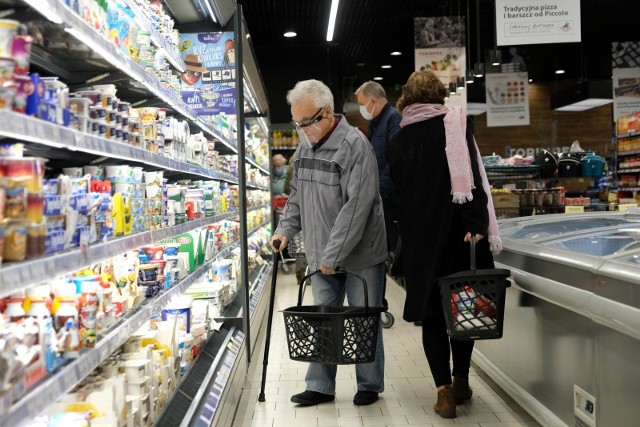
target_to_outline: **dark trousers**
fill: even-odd
[[[423,321],[422,332],[423,346],[436,387],[452,383],[452,375],[463,378],[468,378],[472,351],[474,346],[474,341],[450,340],[446,330],[446,325],[443,313],[441,309],[439,315],[427,316]],[[453,373],[451,370],[450,361],[451,355],[453,360]]]
[[[385,226],[387,238],[387,248],[389,252],[395,252],[397,242],[398,238],[398,228],[395,223],[398,219],[398,204],[393,204],[383,201],[383,210],[385,222]]]

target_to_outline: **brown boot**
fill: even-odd
[[[437,402],[434,406],[435,413],[439,415],[443,418],[456,418],[456,403],[452,386],[450,385],[445,385],[438,387],[438,398]]]
[[[454,376],[452,388],[454,393],[456,404],[463,404],[465,401],[470,400],[473,394],[473,390],[470,388],[468,379]]]

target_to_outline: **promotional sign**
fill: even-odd
[[[211,116],[221,113],[236,114],[235,77],[235,44],[233,32],[210,32],[208,33],[191,33],[181,34],[180,52],[186,67],[185,72],[181,74],[182,86],[182,99],[188,105],[199,115]]]
[[[614,122],[620,117],[629,114],[640,111],[640,42],[614,42],[612,45],[612,59],[613,77],[612,82],[613,86]]]
[[[567,43],[569,42],[581,42],[580,0],[496,0],[496,37],[498,46],[506,46],[528,44]]]
[[[418,71],[426,69],[433,71],[446,87],[450,83],[458,83],[460,79],[464,77],[466,64],[465,57],[465,47],[453,47],[449,48],[437,48],[415,49],[415,70]]]
[[[486,75],[487,127],[530,125],[528,90],[528,73],[498,73]]]

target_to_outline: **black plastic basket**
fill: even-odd
[[[350,364],[369,363],[374,361],[380,321],[380,313],[386,311],[387,307],[369,307],[367,289],[367,284],[364,278],[354,273],[348,272],[359,278],[363,283],[365,295],[365,307],[302,306],[306,279],[321,272],[317,270],[301,279],[298,297],[298,304],[283,311],[289,353],[291,360],[330,364]],[[347,272],[342,270],[338,274]]]
[[[471,245],[471,270],[461,272],[438,279],[448,335],[454,340],[476,340],[497,339],[502,338],[506,289],[510,284],[507,279],[510,275],[510,270],[504,269],[490,269],[476,270],[475,259],[475,243],[472,238]]]

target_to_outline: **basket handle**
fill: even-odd
[[[369,309],[368,294],[368,288],[366,280],[362,276],[358,274],[340,267],[336,267],[336,274],[350,274],[358,278],[363,284],[364,290],[365,310],[368,311]],[[321,274],[321,270],[319,269],[305,276],[300,280],[298,296],[298,300],[297,307],[301,306],[304,295],[304,290],[306,286],[306,281],[311,277],[318,274]]]
[[[470,241],[470,261],[471,273],[475,275],[476,271],[476,244],[475,235],[472,235]]]

